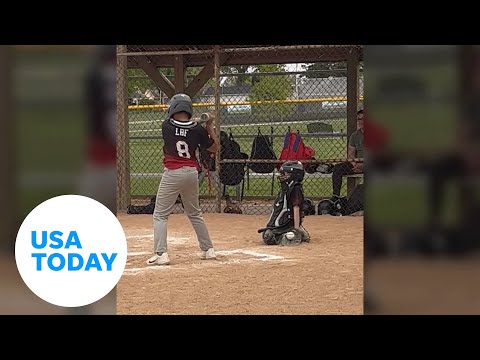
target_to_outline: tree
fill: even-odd
[[[332,76],[333,77],[346,77],[346,72],[347,66],[346,62],[322,62],[318,63],[315,63],[304,65],[304,69],[306,72],[304,76],[308,78],[323,78]],[[359,67],[359,73],[363,75],[363,62],[360,62]]]
[[[253,84],[250,96],[250,100],[257,101],[286,100],[291,94],[293,89],[290,76],[267,75],[263,76],[254,76]],[[252,107],[253,112],[258,116],[281,115],[285,115],[290,113],[294,106],[293,104],[277,103],[268,103],[266,104],[253,104]],[[260,65],[256,67],[254,74],[276,72],[285,72],[286,70],[284,65],[268,64],[270,65]]]
[[[127,85],[128,95],[130,96],[134,95],[138,90],[143,94],[146,90],[154,86],[153,83],[144,72],[142,69],[127,69]]]
[[[152,90],[156,89],[158,93],[162,93],[161,89],[148,77],[142,69],[128,69],[127,75],[128,81],[127,85],[128,93],[129,97],[139,94],[139,93],[144,94],[148,90]],[[192,79],[201,71],[202,67],[187,67],[186,74],[188,81]],[[169,79],[173,84],[174,80],[174,72],[173,68],[158,68],[158,72],[159,71]],[[213,84],[211,79],[209,84]]]
[[[237,65],[233,66],[225,66],[221,68],[221,74],[239,74],[236,76],[232,76],[226,77],[224,84],[228,86],[229,85],[234,85],[238,86],[245,85],[251,85],[252,81],[251,74],[248,73],[248,70],[255,68],[249,65]]]

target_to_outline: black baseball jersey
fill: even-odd
[[[199,169],[196,153],[196,148],[208,148],[215,142],[208,134],[207,130],[202,126],[196,122],[191,121],[187,122],[177,121],[171,118],[164,121],[162,125],[162,134],[164,142],[164,166],[169,169],[177,169],[184,166],[192,166]]]

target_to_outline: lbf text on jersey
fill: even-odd
[[[186,137],[188,132],[188,129],[175,128],[175,135]]]

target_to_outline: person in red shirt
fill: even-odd
[[[154,255],[146,261],[148,265],[168,265],[170,262],[167,251],[167,222],[179,195],[182,200],[184,210],[194,228],[202,254],[201,259],[215,259],[216,256],[211,239],[203,218],[199,203],[199,191],[198,174],[201,168],[195,155],[197,148],[202,148],[212,153],[217,152],[218,144],[213,124],[213,118],[206,122],[205,127],[198,123],[191,120],[193,113],[193,106],[191,98],[185,94],[178,94],[172,97],[168,110],[168,117],[162,124],[164,172],[159,185],[153,216],[154,222]]]

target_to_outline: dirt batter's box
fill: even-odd
[[[268,246],[263,243],[256,230],[264,225],[268,215],[205,214],[204,217],[219,255],[216,261],[200,261],[200,253],[193,229],[184,214],[172,214],[169,219],[168,243],[171,262],[169,266],[148,267],[144,261],[151,253],[153,242],[152,216],[119,214],[118,217],[124,228],[128,241],[128,258],[125,272],[117,287],[117,310],[119,314],[363,314],[363,217],[307,216],[304,221],[311,235],[311,242],[293,246]]]

